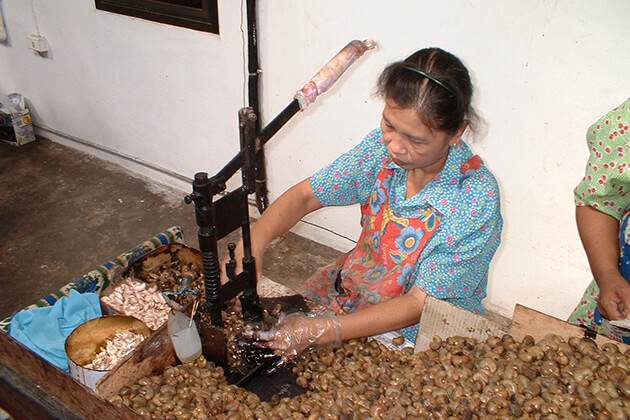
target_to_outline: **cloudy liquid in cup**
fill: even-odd
[[[169,316],[169,334],[171,339],[177,356],[182,363],[188,363],[197,359],[202,354],[202,346],[199,334],[194,320],[189,328],[190,318],[181,313],[177,312]]]

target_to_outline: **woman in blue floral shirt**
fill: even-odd
[[[297,355],[309,347],[335,344],[349,339],[370,336],[399,329],[409,340],[415,340],[416,330],[427,294],[446,300],[481,315],[485,313],[482,301],[486,294],[489,264],[499,244],[503,223],[500,208],[499,188],[493,175],[460,137],[477,117],[470,104],[473,90],[468,71],[458,58],[440,48],[426,48],[418,51],[404,60],[389,65],[378,78],[378,92],[385,102],[380,127],[367,135],[361,143],[309,178],[292,187],[271,205],[252,229],[252,251],[258,267],[262,267],[262,255],[266,246],[275,238],[283,234],[307,214],[326,206],[360,204],[362,232],[355,248],[332,266],[323,268],[302,286],[301,293],[329,308],[334,315],[316,316],[293,315],[287,317],[272,330],[261,334],[268,346],[284,357]]]

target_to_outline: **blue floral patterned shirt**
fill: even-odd
[[[385,163],[394,171],[394,176],[388,186],[391,208],[401,212],[403,217],[412,217],[417,214],[419,209],[431,206],[443,216],[440,224],[413,266],[410,278],[425,293],[450,302],[473,312],[483,315],[485,310],[481,302],[486,295],[489,265],[500,243],[503,224],[501,212],[499,187],[493,175],[483,164],[477,169],[466,169],[463,165],[474,155],[464,141],[451,149],[443,170],[415,196],[406,199],[407,171],[388,161],[389,155],[380,129],[375,129],[366,136],[362,142],[310,177],[310,182],[313,190],[320,203],[326,206],[344,206],[358,203],[364,205],[375,191],[377,175]]]

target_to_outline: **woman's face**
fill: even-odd
[[[405,170],[421,169],[425,172],[437,172],[441,171],[446,161],[450,144],[456,144],[462,132],[451,135],[439,130],[433,130],[423,123],[415,109],[411,108],[401,108],[394,101],[387,99],[382,115],[381,126],[384,141],[394,163]]]

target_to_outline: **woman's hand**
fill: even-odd
[[[415,286],[406,294],[345,315],[334,316],[332,315],[308,316],[301,314],[290,315],[280,321],[276,327],[267,332],[259,333],[258,339],[265,341],[264,346],[272,349],[285,360],[298,355],[310,347],[317,346],[338,345],[343,341],[363,337],[367,337],[402,328],[417,323],[421,315],[427,295]]]
[[[627,318],[630,311],[630,284],[621,274],[619,267],[619,220],[590,206],[577,206],[576,211],[576,220],[579,233],[588,259],[592,274],[600,289],[599,302],[598,302],[600,313],[609,320]]]
[[[623,277],[619,271],[613,271],[607,276],[602,276],[599,281],[600,285],[599,304],[599,311],[604,317],[610,320],[625,319],[630,315],[630,283]]]
[[[264,341],[264,346],[273,350],[276,355],[281,356],[284,362],[299,355],[309,348],[314,347],[320,347],[329,345],[338,346],[341,342],[341,326],[336,316],[332,314],[321,314],[313,316],[309,316],[301,313],[294,313],[280,319],[278,325],[268,331],[259,332],[256,338],[260,340]]]

